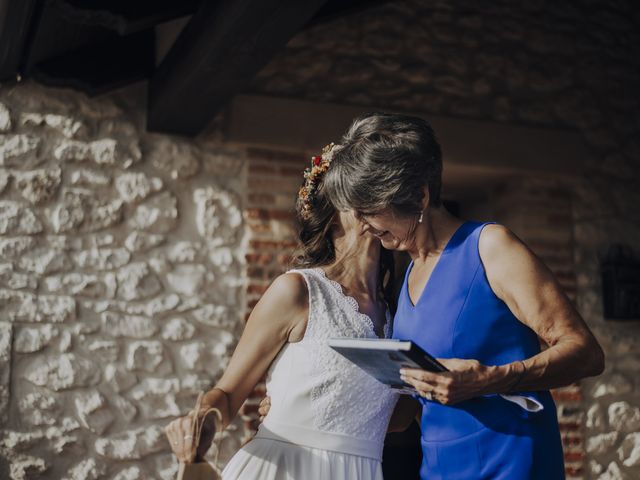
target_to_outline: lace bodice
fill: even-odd
[[[343,293],[339,284],[327,278],[322,269],[304,269],[290,271],[304,276],[309,292],[309,316],[304,338],[300,342],[286,345],[271,366],[267,379],[267,390],[272,399],[272,408],[264,422],[267,427],[277,429],[278,424],[295,425],[304,429],[341,435],[376,443],[381,451],[390,416],[397,400],[397,394],[327,346],[327,340],[332,337],[376,338],[372,321],[368,316],[360,312],[356,301]],[[386,337],[391,337],[390,314],[388,313],[384,331]]]

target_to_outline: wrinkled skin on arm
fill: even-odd
[[[499,298],[503,300],[517,319],[532,329],[549,347],[540,353],[522,362],[515,362],[500,366],[484,366],[475,360],[457,359],[439,359],[449,372],[435,373],[417,369],[405,369],[401,371],[404,380],[415,387],[422,396],[430,395],[437,401],[444,404],[453,404],[484,394],[507,393],[516,385],[518,391],[546,390],[567,385],[582,378],[600,374],[604,368],[604,354],[598,343],[549,270],[512,232],[500,225],[487,225],[480,236],[479,251],[491,288]]]

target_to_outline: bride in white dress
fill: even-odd
[[[203,408],[216,407],[221,411],[223,427],[228,425],[260,379],[267,373],[267,393],[272,399],[272,407],[254,438],[240,449],[228,463],[222,474],[223,480],[244,479],[249,480],[382,479],[381,458],[385,434],[398,397],[390,388],[380,383],[330,349],[325,342],[331,337],[386,338],[391,336],[390,314],[383,292],[380,243],[375,237],[363,233],[361,223],[350,213],[336,211],[324,195],[322,181],[331,159],[330,147],[325,149],[322,157],[314,157],[312,169],[307,170],[296,208],[298,214],[301,247],[296,269],[283,274],[274,281],[254,309],[228,366],[220,381],[204,397]],[[187,453],[191,450],[190,417],[180,417],[165,428],[172,448],[180,461],[188,462]],[[210,446],[214,434],[212,426],[206,424],[195,461],[200,461]]]

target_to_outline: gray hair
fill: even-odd
[[[381,113],[370,113],[355,119],[338,146],[334,150],[332,164],[325,177],[325,189],[333,204],[340,210],[352,210],[361,215],[372,215],[390,207],[401,216],[413,215],[421,211],[424,186],[428,188],[431,206],[438,206],[442,203],[440,198],[442,169],[441,149],[428,122],[420,118],[406,115]]]

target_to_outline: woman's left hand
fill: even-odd
[[[484,394],[489,383],[493,367],[484,366],[475,360],[455,359],[437,359],[450,371],[437,373],[419,369],[404,368],[400,370],[402,380],[413,386],[421,397],[447,405],[451,405]]]

